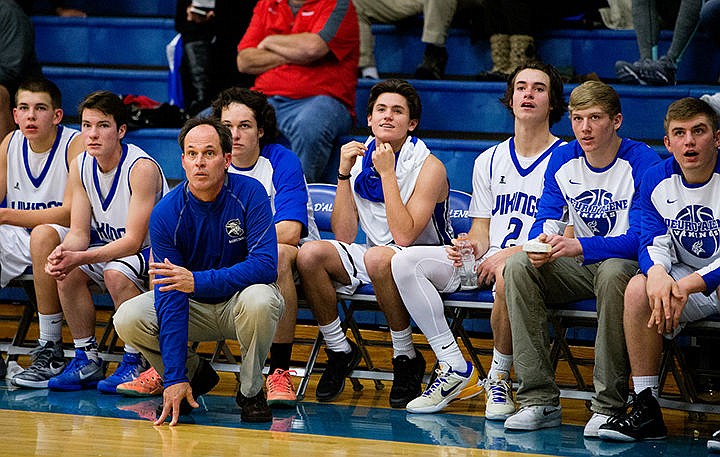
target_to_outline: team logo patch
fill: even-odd
[[[244,231],[240,223],[239,219],[233,219],[228,221],[225,225],[226,233],[232,238],[238,238],[243,237]]]
[[[674,220],[665,220],[672,234],[683,246],[686,250],[692,253],[699,258],[711,258],[716,252],[720,243],[720,221],[715,218],[712,209],[701,205],[691,205],[684,208],[679,212]]]
[[[579,216],[585,223],[592,232],[594,236],[605,236],[611,232],[617,222],[617,210],[626,210],[628,207],[628,200],[614,201],[612,192],[602,189],[586,190],[574,198],[569,198],[569,201]]]

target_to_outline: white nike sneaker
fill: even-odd
[[[583,436],[587,438],[598,438],[598,433],[600,426],[606,423],[611,416],[599,413],[594,413],[585,426]]]
[[[556,406],[547,405],[543,406],[529,406],[523,407],[516,413],[505,420],[504,427],[511,430],[523,430],[530,431],[545,428],[556,427],[561,425],[561,406]]]
[[[470,362],[467,363],[467,367],[470,371],[469,375],[465,376],[458,372],[451,370],[449,366],[441,361],[440,367],[437,371],[437,377],[433,383],[418,397],[408,403],[405,409],[411,413],[434,413],[439,411],[446,407],[451,401],[458,400],[469,399],[479,394],[483,390],[482,383],[478,382],[478,372]]]
[[[489,420],[505,420],[516,412],[516,407],[512,397],[512,382],[508,379],[504,379],[502,373],[497,380],[489,378],[485,380],[485,388],[486,402],[485,417]]]

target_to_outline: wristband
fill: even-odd
[[[351,174],[348,174],[346,175],[339,172],[338,171],[337,178],[339,180],[348,180],[351,178]]]

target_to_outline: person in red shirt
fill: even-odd
[[[276,110],[279,129],[301,161],[308,182],[316,182],[322,179],[325,169],[340,136],[350,131],[353,121],[359,52],[359,37],[357,16],[351,0],[260,0],[256,5],[250,25],[238,46],[237,64],[239,72],[257,75],[253,89],[260,91],[267,95],[270,103]]]

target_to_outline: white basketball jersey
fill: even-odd
[[[137,146],[130,144],[123,144],[120,162],[116,168],[105,173],[100,170],[95,159],[86,152],[82,153],[78,159],[81,181],[90,201],[92,209],[92,216],[91,227],[97,234],[102,243],[108,243],[120,238],[125,235],[131,194],[130,183],[130,172],[139,159],[148,159],[157,162]],[[162,176],[163,186],[162,192],[156,195],[155,203],[168,191],[168,186],[159,164],[158,166]],[[143,246],[149,245],[149,234],[147,235]]]
[[[29,142],[19,130],[14,131],[8,146],[7,157],[7,207],[22,210],[38,210],[52,207],[61,206],[68,176],[69,165],[67,161],[67,153],[70,141],[80,132],[63,126],[59,126],[55,142],[49,151],[40,153],[32,151]]]
[[[542,193],[544,176],[551,153],[556,147],[564,142],[558,139],[546,151],[531,157],[524,157],[516,154],[513,137],[479,154],[475,161],[473,173],[473,193],[468,215],[474,218],[490,218],[490,224],[488,256],[502,249],[526,243],[537,210],[537,203]]]

